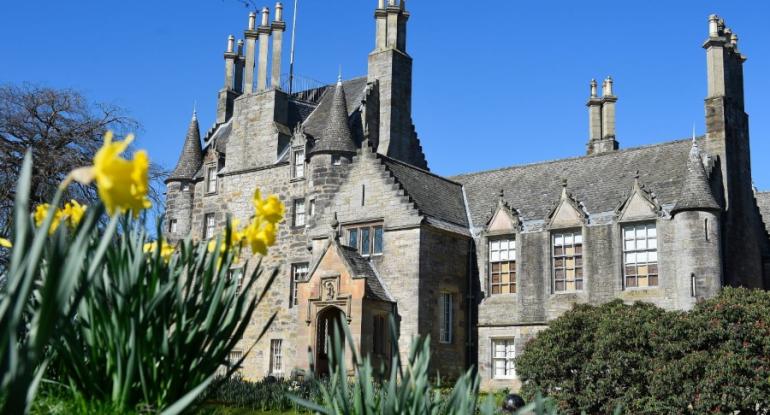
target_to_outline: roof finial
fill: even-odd
[[[695,144],[696,142],[695,125],[695,123],[693,123],[692,130],[692,143]]]
[[[197,120],[197,100],[194,100],[193,116],[192,117],[193,120]]]
[[[340,63],[339,67],[338,76],[337,85],[342,85],[342,66]]]
[[[504,197],[504,189],[501,188],[499,191],[499,198],[502,200]]]
[[[568,196],[567,191],[567,186],[568,182],[567,178],[563,178],[562,181],[562,197],[565,198]]]

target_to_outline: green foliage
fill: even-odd
[[[65,226],[61,226],[52,236],[48,236],[48,229],[53,220],[52,210],[38,229],[33,226],[29,213],[29,199],[32,165],[29,153],[25,158],[17,187],[14,218],[13,248],[9,268],[2,273],[3,282],[0,294],[0,404],[3,414],[22,414],[27,413],[49,360],[46,356],[50,341],[57,336],[67,319],[73,316],[83,294],[83,289],[100,271],[107,244],[115,230],[115,219],[104,229],[97,229],[98,219],[103,210],[97,206],[89,212],[76,231],[71,236]],[[61,198],[61,189],[54,198],[53,203],[58,203]]]
[[[238,292],[238,275],[230,275],[229,267],[235,252],[228,249],[221,258],[218,248],[209,253],[206,244],[182,243],[178,253],[167,262],[161,254],[160,243],[150,256],[143,252],[146,239],[143,231],[128,227],[129,231],[125,233],[108,249],[104,272],[90,284],[76,316],[55,345],[63,381],[89,400],[107,401],[126,411],[140,406],[153,411],[171,408],[169,404],[181,400],[190,402],[213,381],[216,372],[246,330],[255,309],[272,283],[277,271],[273,272],[259,295],[252,295],[252,289],[261,275],[259,265],[251,275],[244,277],[243,290]],[[273,318],[264,327],[263,334]]]
[[[667,312],[648,304],[625,305],[617,301],[598,306],[579,305],[558,319],[526,345],[524,353],[517,358],[517,372],[524,382],[523,395],[530,398],[540,391],[555,399],[563,410],[570,412],[607,413],[620,405],[632,413],[752,413],[770,410],[770,293],[758,290],[726,288],[717,298],[699,304],[690,312]]]
[[[289,397],[294,396],[315,402],[319,397],[319,389],[315,382],[303,382],[278,379],[274,381],[265,379],[257,382],[250,382],[234,377],[225,380],[211,391],[207,396],[207,401],[234,407],[261,411],[265,412],[270,411],[284,412],[289,411],[298,411],[307,412],[304,408]]]

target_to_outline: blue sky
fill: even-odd
[[[745,65],[746,107],[751,119],[753,173],[757,187],[770,191],[770,76],[770,26],[770,2],[692,0],[672,1],[497,1],[410,0],[408,51],[415,59],[413,102],[414,119],[432,170],[446,175],[584,154],[587,137],[586,103],[589,79],[612,75],[619,98],[617,119],[620,147],[630,147],[688,137],[694,122],[698,134],[704,133],[703,102],[706,92],[705,53],[700,47],[707,34],[707,15],[718,12],[740,37],[740,50],[750,58]],[[0,82],[32,82],[50,86],[78,88],[93,100],[113,102],[126,108],[145,126],[137,138],[140,146],[148,149],[153,160],[173,169],[196,99],[203,131],[213,122],[217,93],[223,82],[223,54],[228,34],[242,35],[248,12],[238,0],[148,1],[77,0],[65,1],[8,1],[1,7],[0,44]],[[297,31],[297,74],[326,82],[334,81],[340,64],[346,78],[366,74],[366,57],[374,45],[373,11],[377,0],[301,0]],[[291,0],[287,0],[286,15],[291,16]]]

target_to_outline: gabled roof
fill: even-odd
[[[755,196],[758,206],[768,234],[770,234],[770,192],[758,192]]]
[[[424,215],[466,228],[468,227],[468,223],[463,194],[462,186],[458,183],[400,161],[378,154],[379,158],[415,204],[418,210]]]
[[[628,189],[633,187],[635,172],[639,170],[639,179],[660,205],[672,207],[679,197],[686,175],[691,140],[682,140],[654,145],[592,155],[455,176],[450,178],[464,185],[473,223],[475,227],[483,226],[488,220],[497,203],[499,191],[503,189],[508,202],[516,208],[523,220],[545,220],[553,207],[560,199],[563,179],[568,179],[570,193],[581,202],[589,214],[612,212],[628,197]]]
[[[199,125],[196,114],[194,112],[190,123],[181,154],[175,169],[170,175],[168,180],[181,179],[192,179],[199,169],[202,162],[202,154]]]
[[[693,141],[688,159],[684,182],[680,194],[676,203],[672,210],[672,214],[682,211],[693,210],[720,210],[720,206],[716,201],[712,193],[707,174],[703,165],[699,148],[696,142]]]

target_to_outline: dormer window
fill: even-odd
[[[206,182],[205,180],[206,192],[208,194],[213,194],[217,192],[218,184],[217,169],[215,164],[207,166],[206,171]]]
[[[508,236],[498,239],[489,240],[489,276],[490,290],[491,294],[505,294],[516,293],[516,240],[514,236]]]
[[[292,174],[293,178],[305,178],[305,152],[304,148],[295,148],[293,151],[293,169]]]

